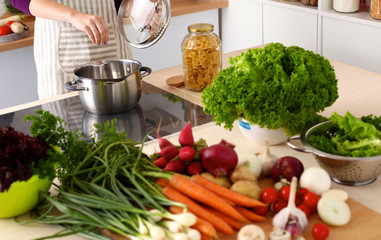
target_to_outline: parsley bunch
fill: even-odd
[[[231,66],[221,71],[211,85],[204,89],[202,93],[202,101],[205,107],[203,111],[212,116],[217,125],[223,124],[226,129],[231,129],[235,120],[243,118],[253,124],[272,129],[284,128],[288,135],[299,133],[305,128],[326,119],[318,113],[334,103],[338,97],[337,79],[333,68],[328,60],[321,56],[297,46],[286,47],[280,43],[272,43],[263,48],[249,49],[246,53],[242,53],[238,56],[230,59]]]

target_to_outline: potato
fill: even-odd
[[[230,180],[233,184],[234,183],[241,180],[246,180],[251,181],[257,184],[258,183],[257,178],[254,174],[254,173],[250,171],[247,167],[243,166],[238,166],[240,167],[236,167],[232,173],[230,175]]]
[[[231,187],[231,183],[229,179],[226,176],[222,177],[214,177],[211,173],[207,172],[205,172],[201,173],[201,176],[204,177],[209,180],[222,186],[226,188],[230,188]]]
[[[236,182],[230,187],[230,190],[241,194],[254,199],[260,200],[261,190],[261,189],[258,184],[252,181],[246,180],[240,180]]]

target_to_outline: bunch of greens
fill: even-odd
[[[377,117],[372,115],[362,117],[361,119],[355,117],[349,112],[342,116],[335,112],[330,117],[334,126],[328,131],[313,133],[308,139],[309,144],[315,148],[325,152],[343,156],[358,157],[368,157],[381,155],[381,117]]]
[[[289,136],[300,132],[305,128],[325,119],[317,113],[334,103],[338,97],[337,79],[333,68],[327,59],[319,55],[296,46],[286,47],[279,43],[271,43],[263,48],[249,49],[246,53],[242,53],[238,56],[230,59],[231,66],[221,71],[212,84],[202,91],[202,101],[205,107],[204,111],[208,114],[213,115],[213,120],[220,126],[223,122],[225,128],[231,129],[235,120],[243,118],[251,123],[272,129],[284,128]]]
[[[159,186],[155,183],[155,179],[160,176],[167,176],[172,173],[164,172],[153,164],[149,157],[142,150],[144,144],[139,144],[130,140],[125,132],[119,133],[116,128],[116,120],[103,124],[94,124],[95,134],[100,136],[95,142],[95,135],[86,143],[81,135],[65,130],[63,120],[47,112],[40,111],[38,116],[28,116],[27,119],[32,120],[32,128],[34,133],[52,141],[62,148],[62,152],[65,157],[61,159],[58,177],[60,184],[56,186],[57,194],[53,196],[42,194],[47,200],[45,204],[40,204],[35,211],[33,222],[37,222],[60,225],[63,229],[55,235],[40,239],[45,239],[65,236],[73,234],[79,234],[91,239],[110,239],[106,233],[116,233],[129,238],[140,238],[155,239],[169,235],[164,223],[161,219],[176,221],[183,227],[188,227],[196,222],[195,216],[188,213],[174,215],[167,211],[167,207],[174,205],[185,207],[184,205],[169,200],[161,194]],[[55,209],[59,209],[60,215],[56,213]]]

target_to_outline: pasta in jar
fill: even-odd
[[[183,69],[183,75],[185,87],[194,91],[202,91],[206,86],[210,85],[221,69],[222,63],[221,43],[217,35],[213,33],[213,25],[202,23],[200,24],[194,24],[189,26],[188,29],[189,33],[184,39],[182,43]]]

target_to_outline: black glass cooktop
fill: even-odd
[[[125,131],[129,138],[137,142],[142,142],[143,138],[150,132],[146,141],[148,141],[156,138],[156,131],[151,131],[157,128],[160,122],[160,137],[181,131],[181,130],[189,120],[192,126],[197,126],[212,121],[212,117],[205,114],[201,107],[151,85],[147,83],[143,82],[142,95],[138,105],[131,110],[121,113],[109,115],[98,115],[90,113],[84,110],[78,96],[68,98],[11,113],[0,115],[0,127],[12,126],[18,131],[30,134],[30,122],[24,122],[25,115],[34,115],[38,109],[43,109],[49,111],[53,114],[62,118],[67,124],[68,129],[72,131],[77,130],[83,133],[85,137],[90,137],[94,133],[93,126],[95,122],[104,123],[115,118],[117,119],[117,127],[118,131]]]

